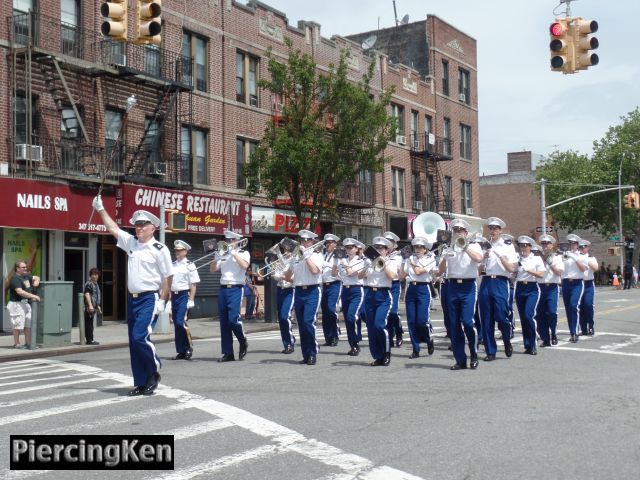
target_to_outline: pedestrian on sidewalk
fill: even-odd
[[[99,345],[99,342],[94,340],[94,321],[97,315],[102,314],[101,305],[101,292],[98,284],[98,280],[100,275],[100,270],[94,267],[89,270],[89,280],[85,283],[83,292],[84,292],[85,307],[84,310],[85,332],[86,345]]]
[[[9,301],[7,305],[7,309],[9,313],[13,329],[14,348],[30,348],[30,342],[32,310],[28,300],[40,301],[40,297],[32,292],[32,288],[37,288],[39,284],[39,278],[31,276],[27,270],[27,265],[25,261],[20,260],[15,263],[13,274],[9,282]],[[19,343],[20,332],[24,333],[24,346]]]
[[[150,334],[159,314],[165,310],[172,283],[173,270],[171,258],[168,248],[154,238],[154,233],[160,224],[160,219],[146,210],[136,210],[129,222],[135,227],[135,236],[121,229],[106,211],[100,195],[93,199],[93,207],[99,214],[108,231],[117,239],[117,246],[126,252],[128,257],[128,273],[127,277],[128,289],[127,315],[130,357],[134,383],[134,388],[128,392],[132,396],[153,394],[160,381],[159,371],[161,364],[154,345],[150,339]]]

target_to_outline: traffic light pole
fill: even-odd
[[[618,177],[618,184],[619,216],[619,241],[621,242],[623,241],[622,224],[622,212],[621,177],[621,173],[622,161],[624,158],[624,153],[619,166]],[[620,268],[621,274],[624,274],[624,258],[626,251],[626,241],[625,245],[620,248]]]

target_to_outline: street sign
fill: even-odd
[[[615,244],[615,246],[626,246],[626,242],[622,241],[616,241]]]
[[[609,236],[609,241],[619,241],[620,239],[620,237],[618,236],[611,236],[610,238]]]
[[[553,233],[553,227],[551,226],[547,226],[546,229],[546,233]],[[543,227],[541,226],[536,227],[536,233],[542,233],[543,231]]]

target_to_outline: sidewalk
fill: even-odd
[[[123,321],[104,321],[101,327],[96,327],[94,331],[94,338],[101,344],[96,346],[80,345],[78,326],[71,329],[71,344],[62,346],[44,346],[33,350],[25,349],[14,349],[13,344],[13,336],[11,332],[4,332],[0,334],[0,363],[18,360],[66,355],[91,351],[127,347],[128,341],[127,324]],[[193,339],[214,338],[219,338],[219,322],[211,318],[189,320],[189,327]],[[243,324],[246,334],[257,332],[278,329],[278,323],[266,323],[262,321],[244,321]],[[151,338],[154,343],[166,343],[174,341],[173,324],[169,324],[169,333],[154,333]],[[24,337],[21,333],[20,342],[23,342]]]

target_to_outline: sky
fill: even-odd
[[[593,140],[600,140],[611,126],[621,123],[621,117],[640,106],[640,43],[637,24],[640,14],[640,0],[578,0],[571,2],[571,15],[598,22],[599,64],[574,75],[564,75],[549,69],[549,26],[557,16],[564,17],[565,4],[560,5],[560,0],[513,0],[506,2],[491,0],[395,0],[398,21],[407,13],[411,22],[424,20],[428,14],[437,16],[476,39],[478,51],[478,78],[480,175],[507,172],[507,152],[527,150],[546,156],[555,150],[574,150],[587,155],[592,155]],[[265,3],[286,14],[290,25],[296,25],[300,19],[320,23],[322,37],[340,36],[394,26],[395,22],[393,0],[261,0]]]

